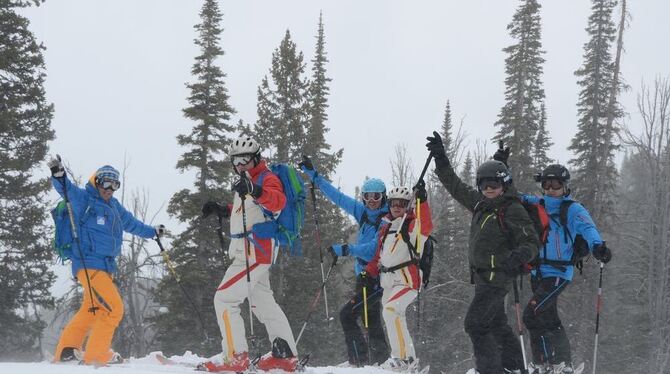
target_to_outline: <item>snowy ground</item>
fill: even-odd
[[[0,373],[5,374],[82,374],[86,373],[105,374],[143,374],[166,373],[194,373],[194,365],[205,360],[202,358],[188,352],[182,356],[173,356],[169,358],[179,364],[172,365],[161,365],[153,355],[141,358],[131,358],[127,363],[98,368],[87,366],[80,366],[73,364],[55,364],[47,362],[31,363],[6,363],[0,362]],[[304,373],[309,374],[386,374],[393,373],[376,367],[352,368],[324,367],[309,367],[309,364]]]

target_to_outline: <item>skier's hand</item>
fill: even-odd
[[[426,138],[428,142],[426,146],[428,150],[435,159],[441,161],[448,160],[443,143],[442,139],[439,133],[433,130],[433,135]]]
[[[606,264],[607,263],[612,259],[612,255],[611,250],[607,247],[605,243],[600,244],[596,245],[593,249],[593,256],[599,261]]]
[[[335,244],[329,248],[329,252],[335,256],[348,256],[349,253],[348,244],[344,244],[340,245],[341,244]]]
[[[65,172],[65,170],[60,159],[54,158],[52,158],[48,163],[47,165],[49,166],[52,176],[56,178],[60,178],[64,176]]]
[[[515,276],[520,274],[523,272],[526,261],[520,253],[513,251],[508,258],[503,260],[498,266],[502,271],[511,276]]]
[[[246,178],[240,178],[233,187],[233,191],[237,192],[241,198],[248,194],[252,196],[252,198],[256,199],[262,195],[262,187],[258,185],[253,183]]]
[[[508,168],[508,164],[507,162],[510,155],[510,147],[508,147],[502,148],[502,147],[497,150],[493,156],[493,160],[499,161],[503,162]],[[502,145],[502,140],[501,143]]]
[[[427,193],[425,183],[425,181],[421,180],[417,182],[417,183],[413,188],[417,197],[421,203],[425,202],[427,199]]]
[[[220,205],[219,203],[212,201],[207,201],[202,207],[202,213],[205,218],[214,213],[219,217],[225,218],[229,218],[231,214],[230,213],[230,208],[226,205]]]
[[[311,160],[308,156],[304,155],[302,155],[302,161],[298,163],[298,165],[303,172],[309,176],[312,181],[315,179],[318,174]]]
[[[166,227],[162,224],[160,224],[154,227],[155,228],[156,236],[160,238],[161,237],[165,235],[167,230],[166,231]]]

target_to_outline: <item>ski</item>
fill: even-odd
[[[170,359],[161,353],[156,353],[154,356],[157,361],[162,365],[173,366],[179,366],[192,368],[196,371],[209,372],[202,363],[196,364],[188,362],[182,362]],[[261,358],[259,356],[252,360],[249,369],[242,371],[217,371],[218,373],[227,374],[233,373],[240,374],[262,373],[266,372],[256,368],[255,366]],[[311,355],[307,353],[303,358],[299,360],[294,371],[286,371],[279,369],[270,370],[274,373],[285,372],[283,373],[304,372],[307,364]]]

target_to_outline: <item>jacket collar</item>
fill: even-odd
[[[261,159],[259,163],[251,169],[247,171],[253,180],[254,180],[264,171],[269,170],[267,166],[267,162],[263,159]]]

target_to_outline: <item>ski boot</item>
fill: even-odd
[[[574,374],[581,373],[583,369],[582,365],[580,365],[579,369],[575,370],[570,363],[566,364],[565,362],[561,362],[560,364],[554,364],[550,371],[547,371],[547,373],[556,374]]]
[[[552,373],[551,368],[546,368],[545,366],[541,364],[529,363],[528,366],[528,373],[531,374],[547,374]]]
[[[231,360],[224,359],[223,353],[213,357],[208,361],[198,364],[196,368],[197,371],[214,372],[243,372],[249,369],[250,361],[247,352],[235,353]]]
[[[275,338],[272,344],[272,350],[263,356],[255,363],[255,367],[260,370],[267,371],[274,369],[280,369],[287,372],[293,372],[299,369],[301,362],[299,362],[297,357],[293,354],[287,342],[283,339],[279,338]]]
[[[121,364],[125,362],[125,360],[118,352],[114,352],[113,351],[112,356],[107,363],[108,364]]]
[[[81,361],[83,358],[83,352],[80,350],[76,348],[70,347],[66,347],[62,349],[58,362],[62,362],[77,361]]]
[[[384,369],[397,372],[410,373],[416,372],[418,368],[418,361],[411,357],[404,359],[397,358],[391,357],[379,366]]]

